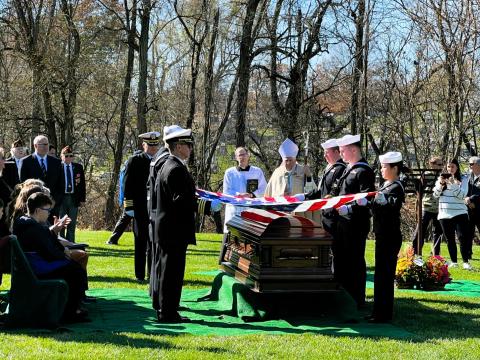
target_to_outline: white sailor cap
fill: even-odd
[[[160,140],[160,136],[161,136],[160,132],[155,131],[151,131],[151,132],[144,133],[139,135],[139,139],[140,137],[147,145],[154,146],[159,144]]]
[[[402,162],[403,158],[402,159],[402,155],[400,152],[392,151],[379,156],[379,159],[380,163],[389,164]]]
[[[322,143],[321,144],[321,145],[324,150],[335,147],[338,147],[337,140],[335,139],[328,139],[328,140]]]
[[[354,135],[352,135],[348,134],[350,135],[346,135],[341,138],[336,140],[338,146],[344,146],[360,142],[360,134]]]
[[[287,138],[280,146],[278,150],[283,160],[284,159],[288,157],[296,157],[298,153],[299,149],[297,145],[291,140]]]
[[[166,126],[164,127],[163,136],[163,140],[167,142],[173,140],[173,139],[181,141],[187,140],[190,142],[192,141],[191,134],[192,130],[190,129],[185,129],[177,125],[169,125],[171,126]]]

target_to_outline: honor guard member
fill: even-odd
[[[250,155],[245,147],[238,147],[235,151],[235,158],[238,164],[237,166],[228,168],[225,172],[223,182],[223,193],[225,194],[249,198],[262,197],[265,191],[267,184],[263,171],[259,168],[249,164]],[[222,261],[226,248],[227,222],[232,219],[235,215],[240,213],[242,208],[228,204],[225,208],[224,231],[224,237],[220,253],[219,264]]]
[[[324,150],[324,157],[328,164],[324,171],[319,183],[318,189],[306,194],[304,199],[311,200],[331,197],[338,192],[335,188],[337,185],[338,180],[344,173],[346,166],[340,155],[340,151],[336,139],[330,139],[320,145]],[[336,235],[336,220],[337,214],[335,210],[331,209],[332,210],[326,210],[322,212],[322,222],[324,229],[330,233],[335,239]]]
[[[195,185],[186,165],[193,148],[193,139],[191,135],[191,129],[184,129],[177,125],[172,125],[164,128],[164,138],[170,153],[157,176],[156,183],[156,210],[154,238],[154,254],[150,285],[150,292],[152,299],[152,306],[156,310],[158,322],[166,323],[188,322],[190,320],[183,317],[178,313],[184,276],[187,246],[196,243],[195,234],[195,213],[209,213],[211,209],[217,212],[222,204],[197,199],[195,195]]]
[[[363,308],[365,304],[366,265],[364,256],[367,236],[370,230],[370,209],[366,207],[368,200],[362,199],[353,204],[337,207],[338,214],[336,246],[335,277],[356,302],[359,308]],[[361,152],[360,135],[347,135],[337,140],[342,158],[348,165],[338,183],[338,195],[354,194],[364,192],[370,192],[375,190],[375,176],[372,169],[363,157]]]
[[[480,232],[480,157],[474,156],[469,159],[470,173],[468,176],[468,190],[467,195],[465,199],[468,209],[470,229],[470,233],[473,239],[475,232],[475,226]],[[468,251],[469,255],[469,259],[472,259],[473,252],[472,251],[472,246],[473,242],[470,242]]]
[[[402,236],[400,227],[401,223],[401,218],[400,211],[405,200],[405,194],[403,185],[399,179],[401,173],[405,171],[402,160],[402,154],[399,152],[389,152],[379,156],[382,177],[385,181],[378,191],[373,201],[372,207],[373,211],[373,227],[375,235],[375,264],[374,287],[374,305],[372,315],[368,318],[369,322],[382,323],[391,321],[393,314],[394,290],[394,280],[398,254],[402,244]]]
[[[133,227],[134,235],[134,250],[135,256],[134,261],[136,281],[145,281],[145,268],[147,264],[147,276],[150,271],[150,252],[148,248],[149,232],[148,230],[149,224],[147,208],[147,184],[151,160],[158,150],[161,133],[157,132],[147,132],[138,136],[143,140],[142,145],[144,152],[131,156],[127,163],[125,175],[124,203],[125,213],[134,219]]]

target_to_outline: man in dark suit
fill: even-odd
[[[480,231],[480,157],[474,156],[469,159],[470,173],[468,176],[468,188],[467,197],[465,198],[465,202],[468,207],[469,218],[471,239],[467,245],[468,247],[469,258],[471,259],[473,254],[473,237],[475,233],[475,227]],[[471,264],[466,265],[464,264],[464,268],[471,270]]]
[[[66,239],[72,242],[75,242],[75,232],[77,216],[79,207],[84,205],[86,198],[86,184],[83,166],[79,163],[73,162],[74,156],[72,148],[70,146],[66,146],[61,151],[61,156],[65,187],[64,190],[64,194],[59,213],[61,218],[62,217],[67,214],[71,220],[66,229],[66,234],[61,233]]]
[[[12,189],[18,184],[20,183],[19,169],[21,168],[21,160],[26,154],[25,148],[23,143],[21,140],[17,140],[12,143],[10,151],[11,157],[6,159],[6,165],[3,174],[3,178]]]
[[[184,129],[176,125],[164,127],[164,140],[167,144],[170,154],[161,168],[155,182],[156,192],[156,213],[152,222],[155,224],[154,235],[152,270],[150,281],[150,291],[153,307],[156,311],[158,321],[164,323],[173,323],[186,322],[190,320],[181,316],[178,312],[185,269],[187,245],[196,243],[195,234],[195,212],[209,213],[211,208],[218,211],[218,205],[202,200],[196,201],[194,181],[185,164],[191,154],[193,146],[193,140],[191,136],[191,129]]]
[[[59,212],[59,207],[62,201],[65,190],[64,179],[64,173],[62,169],[61,160],[48,155],[49,144],[48,137],[40,135],[33,140],[35,151],[32,155],[27,156],[22,159],[20,174],[20,181],[22,182],[28,179],[41,179],[49,189],[52,197],[55,201],[55,206],[50,214],[53,216],[58,216]]]
[[[158,150],[161,134],[158,132],[148,132],[138,136],[143,140],[142,145],[144,151],[129,158],[126,164],[124,194],[124,204],[125,214],[134,218],[133,228],[134,238],[135,260],[134,258],[135,274],[137,281],[145,281],[145,269],[147,265],[147,276],[149,275],[151,262],[149,244],[149,220],[147,208],[147,183],[149,174],[150,164],[152,158]]]

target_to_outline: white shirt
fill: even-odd
[[[258,189],[253,193],[257,197],[262,197],[265,191],[267,184],[262,170],[255,166],[250,166],[249,171],[240,171],[235,167],[228,168],[224,174],[223,185],[223,194],[236,195],[247,192],[247,180],[252,179],[258,179]],[[236,207],[227,203],[225,210],[224,232],[227,232],[226,224],[235,214],[239,214],[243,209],[242,207]]]
[[[461,184],[447,182],[447,188],[442,191],[442,186],[438,180],[435,185],[433,196],[439,198],[439,203],[438,220],[443,219],[450,219],[456,216],[464,214],[468,214],[468,210],[464,200],[468,191],[468,179],[463,176]]]

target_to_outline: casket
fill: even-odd
[[[221,270],[233,276],[256,292],[329,292],[338,290],[338,285],[334,280],[332,269],[332,236],[312,220],[282,212],[252,209],[247,209],[239,215],[235,215],[227,224],[228,231],[225,251],[221,263]]]

